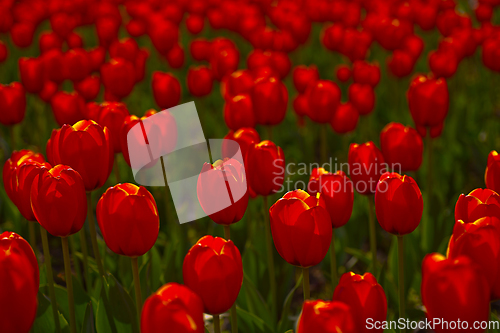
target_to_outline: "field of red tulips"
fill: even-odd
[[[224,333],[500,332],[500,157],[496,151],[500,146],[500,0],[0,0],[0,157],[3,167],[0,194],[0,333],[140,333]]]

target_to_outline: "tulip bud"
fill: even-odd
[[[224,138],[222,149],[222,158],[231,158],[238,152],[234,150],[234,145],[226,144],[226,140],[230,140],[235,141],[238,143],[240,151],[245,162],[246,160],[246,155],[248,150],[250,146],[261,141],[258,132],[253,128],[241,128],[236,131],[230,131]]]
[[[58,35],[53,32],[43,32],[40,36],[39,41],[39,45],[40,53],[42,54],[52,49],[57,49],[61,50],[63,41]]]
[[[302,312],[298,322],[297,333],[321,332],[324,333],[336,333],[340,332],[345,333],[351,333],[358,332],[356,329],[353,313],[350,307],[344,303],[336,301],[330,301],[316,300],[314,301],[305,301],[303,304]]]
[[[32,93],[39,93],[43,89],[44,79],[44,70],[43,61],[38,58],[19,58],[19,68],[21,81],[23,85],[27,92]]]
[[[119,98],[124,98],[130,94],[134,86],[136,81],[134,65],[130,62],[120,58],[112,59],[107,63],[103,64],[100,71],[102,80],[105,87],[110,93]]]
[[[41,163],[45,162],[44,156],[40,154],[26,149],[21,150],[12,152],[11,156],[5,163],[3,167],[2,176],[4,187],[7,194],[10,199],[14,202],[14,197],[15,185],[18,185],[12,180],[15,176],[16,170],[20,165],[29,160]]]
[[[483,42],[482,49],[482,60],[485,66],[491,70],[496,72],[500,72],[500,62],[498,62],[498,55],[500,52],[500,38],[496,37],[490,37]]]
[[[330,124],[332,128],[336,133],[343,134],[354,131],[355,130],[359,120],[359,113],[356,109],[351,103],[347,102],[339,105],[334,113]]]
[[[355,186],[356,191],[361,194],[366,195],[374,194],[376,190],[376,185],[381,175],[385,172],[387,167],[382,154],[378,148],[371,141],[360,145],[355,143],[350,145],[348,157],[349,169],[349,173]]]
[[[12,41],[17,47],[22,48],[26,48],[31,45],[33,38],[35,27],[32,23],[24,22],[14,23],[11,28],[10,33]]]
[[[488,157],[487,166],[485,172],[485,179],[486,187],[498,193],[500,192],[500,157],[496,151],[491,151]]]
[[[110,57],[113,58],[122,58],[129,61],[129,62],[134,63],[139,52],[139,47],[135,39],[129,38],[125,38],[120,40],[116,40],[110,45],[109,49]]]
[[[96,212],[97,220],[107,246],[114,252],[120,255],[132,257],[142,256],[151,249],[158,237],[159,229],[159,217],[157,207],[154,199],[150,192],[143,187],[128,183],[115,185],[107,189],[98,202]]]
[[[88,55],[86,51],[80,48],[81,49],[72,49],[65,53],[64,58],[65,77],[74,82],[77,82],[82,80],[90,74],[91,70],[91,64],[88,58]]]
[[[208,60],[210,56],[211,48],[211,42],[204,39],[199,38],[194,40],[193,40],[190,45],[190,52],[195,61],[199,61]]]
[[[319,176],[319,190],[321,194],[320,198],[320,204],[326,208],[330,215],[333,228],[338,228],[346,224],[349,220],[351,216],[353,208],[354,196],[353,184],[343,171],[340,170],[335,173],[326,173]]]
[[[68,124],[74,124],[84,118],[85,100],[76,92],[69,93],[63,91],[59,91],[53,95],[51,101],[51,105],[53,113],[57,123],[61,126]]]
[[[255,118],[253,108],[253,104],[250,96],[245,94],[246,95],[238,95],[230,99],[226,100],[224,108],[224,119],[228,127],[232,130],[237,130],[244,127],[255,127]]]
[[[249,94],[254,84],[254,80],[252,75],[249,70],[238,70],[227,76],[223,79],[221,89],[223,96],[226,100],[242,94]]]
[[[195,35],[199,33],[203,30],[204,24],[204,20],[203,16],[199,15],[196,15],[192,14],[187,17],[186,22],[186,26],[188,30],[190,33]]]
[[[0,123],[7,126],[17,124],[21,122],[24,118],[25,113],[26,109],[26,100],[25,91],[22,85],[18,82],[14,82],[8,85],[4,85],[0,84]]]
[[[74,87],[77,92],[87,101],[95,99],[99,93],[100,89],[101,82],[100,77],[96,75],[92,75],[87,77],[80,81],[74,83]]]
[[[125,104],[117,102],[105,102],[100,105],[100,109],[96,119],[97,123],[103,126],[108,128],[114,151],[115,154],[121,152],[120,132],[125,119],[129,114],[129,112]]]
[[[409,75],[413,70],[415,63],[416,58],[415,58],[409,53],[405,51],[401,50],[394,50],[392,57],[388,58],[387,65],[388,68],[393,75],[399,78],[402,78]]]
[[[352,83],[354,84],[350,85],[348,91],[349,101],[358,112],[361,115],[366,115],[370,113],[374,110],[375,102],[375,93],[373,89],[370,85],[366,84]]]
[[[175,69],[180,68],[183,66],[185,58],[184,54],[184,50],[180,44],[176,44],[178,45],[174,45],[166,55],[166,57],[167,61],[170,66],[171,67]]]
[[[319,80],[309,84],[306,93],[308,100],[309,112],[309,116],[314,122],[321,123],[328,123],[332,120],[333,115],[340,103],[341,97],[341,92],[336,83],[326,80]]]
[[[305,93],[308,85],[315,82],[319,80],[319,73],[317,67],[313,65],[309,67],[303,66],[298,66],[294,68],[293,75],[293,82],[295,87],[300,94]]]
[[[276,125],[283,121],[286,114],[288,99],[288,93],[285,85],[277,78],[273,76],[268,78],[258,78],[255,82],[252,92],[252,99],[257,123],[263,125]]]
[[[247,181],[250,188],[255,191],[256,194],[266,196],[278,192],[281,188],[284,181],[285,169],[285,163],[284,154],[282,148],[277,146],[271,141],[266,140],[261,142],[250,145],[246,154],[245,169],[247,176]]]
[[[321,176],[329,173],[323,168],[314,168],[311,173],[309,180],[308,186],[307,187],[307,191],[310,195],[315,196],[321,189],[321,184],[319,181]]]
[[[181,89],[179,81],[170,73],[163,73],[157,71],[153,73],[152,83],[153,95],[158,106],[162,109],[167,109],[172,107],[178,105],[181,95]]]
[[[355,61],[353,65],[352,71],[353,79],[355,83],[365,84],[369,84],[374,88],[378,84],[380,80],[380,69],[378,64],[370,64],[366,62],[362,61]]]
[[[404,171],[417,171],[422,163],[423,147],[423,142],[421,137],[415,129],[398,123],[392,122],[385,126],[380,135],[381,148],[384,158],[387,163],[393,170]]]
[[[200,97],[208,95],[212,91],[213,81],[212,72],[209,67],[203,66],[199,66],[197,67],[191,67],[188,72],[187,78],[187,82],[188,88],[191,94],[195,96]]]
[[[349,66],[345,65],[341,65],[337,67],[336,72],[336,76],[339,81],[344,83],[348,81],[351,77],[351,70]]]
[[[238,249],[231,240],[225,240],[218,237],[204,236],[192,247],[184,258],[183,267],[183,277],[185,285],[201,297],[204,305],[204,312],[212,314],[220,314],[226,312],[233,305],[237,298],[243,282],[243,271],[241,255]]]

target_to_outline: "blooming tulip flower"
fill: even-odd
[[[487,166],[485,172],[485,179],[486,187],[498,193],[500,192],[500,155],[495,151],[491,151],[488,157]]]
[[[3,269],[0,272],[0,283],[2,291],[0,294],[0,321],[3,333],[28,333],[35,320],[38,305],[37,296],[39,288],[39,270],[36,256],[28,243],[22,237],[15,233],[6,231],[0,235],[0,265]]]
[[[240,128],[247,127],[255,127],[255,119],[252,101],[250,96],[245,94],[246,95],[237,95],[232,98],[226,100],[224,108],[224,119],[226,124],[230,129],[235,131]]]
[[[382,322],[386,320],[387,314],[387,301],[385,293],[381,285],[377,283],[376,279],[370,272],[363,275],[358,275],[352,272],[343,274],[338,285],[335,289],[333,296],[333,301],[339,301],[345,303],[351,308],[353,316],[357,325],[357,332],[369,332],[373,331],[366,327],[367,319],[370,318],[374,321]],[[383,328],[378,330],[372,330],[375,332],[383,332]]]
[[[146,300],[143,307],[141,317],[141,332],[146,333],[154,333],[163,330],[168,327],[172,332],[185,333],[204,333],[203,310],[203,303],[199,296],[192,291],[188,287],[175,283],[168,283],[159,289]]]
[[[385,126],[380,135],[381,148],[384,158],[387,163],[393,170],[404,171],[414,171],[418,170],[422,162],[423,148],[423,142],[421,137],[415,129],[398,123],[392,122]]]
[[[183,266],[183,276],[185,285],[201,297],[204,307],[204,312],[216,315],[226,312],[233,304],[236,300],[242,285],[243,279],[243,270],[241,256],[239,251],[232,241],[223,239],[218,237],[204,236],[191,248],[184,259]]]
[[[472,223],[481,218],[490,216],[500,218],[500,195],[489,189],[475,189],[467,195],[461,194],[455,205],[455,221],[462,221],[465,223]]]
[[[266,140],[249,146],[246,156],[245,167],[249,186],[257,195],[267,196],[280,190],[284,181],[285,163],[283,150],[271,141]]]
[[[304,301],[302,311],[297,328],[297,333],[321,332],[324,333],[336,333],[340,332],[345,333],[352,333],[357,332],[353,312],[347,304],[336,301],[330,301],[317,300],[313,301]]]
[[[43,155],[39,154],[27,149],[12,152],[11,156],[5,163],[3,167],[2,173],[2,177],[5,190],[9,198],[14,202],[14,192],[17,185],[16,181],[13,180],[13,177],[16,177],[16,169],[21,165],[26,162],[30,160],[44,164],[45,160]]]

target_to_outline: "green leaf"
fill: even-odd
[[[371,256],[358,249],[357,249],[346,247],[345,250],[346,253],[351,255],[368,265],[370,265],[371,261]]]
[[[81,333],[95,333],[95,326],[94,321],[93,306],[91,301],[87,304],[83,319],[83,323]]]
[[[272,314],[264,299],[253,283],[252,283],[244,271],[244,276],[242,288],[243,288],[246,294],[249,310],[250,312],[255,314],[267,323],[269,323],[273,326],[275,326],[275,320],[272,316]]]
[[[52,310],[52,305],[49,299],[40,291],[38,293],[38,303],[37,314],[32,329],[32,333],[38,333],[55,332],[55,324],[53,315]],[[69,328],[68,323],[62,314],[59,313],[59,320],[61,327],[63,333],[69,332]]]
[[[101,292],[101,296],[98,303],[96,319],[96,327],[98,333],[106,333],[110,332],[117,333],[139,333],[138,322],[135,307],[131,297],[113,275],[109,274],[104,279],[104,285]]]
[[[245,324],[241,327],[246,327],[251,324],[255,325],[255,327],[259,330],[256,332],[267,333],[271,333],[275,331],[262,319],[256,316],[256,315],[246,311],[237,306],[237,308],[236,306],[238,316],[238,320],[244,323]]]
[[[76,324],[77,330],[82,327],[85,313],[87,308],[87,304],[91,301],[87,294],[85,292],[77,279],[73,278],[74,299],[75,303],[75,310]],[[69,320],[70,316],[69,311],[68,298],[67,289],[59,285],[55,285],[56,298],[58,303],[60,312]]]
[[[284,331],[290,323],[288,319],[288,315],[295,291],[301,286],[302,282],[302,275],[301,275],[294,287],[289,293],[285,299],[285,301],[283,307],[281,318],[278,323],[278,330],[276,331],[280,332]]]

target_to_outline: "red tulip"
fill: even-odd
[[[17,124],[21,122],[24,118],[25,113],[26,109],[26,100],[25,91],[22,85],[18,82],[14,82],[8,85],[4,85],[0,84],[0,123],[8,126]]]
[[[190,45],[190,52],[193,58],[197,61],[209,60],[211,51],[211,42],[201,38],[200,38],[193,40]]]
[[[376,186],[380,177],[386,170],[386,165],[382,154],[378,148],[371,141],[360,145],[353,142],[349,148],[348,160],[349,166],[349,173],[354,184],[357,192],[364,195],[374,194],[376,190]]]
[[[258,78],[255,82],[252,92],[252,99],[257,123],[263,125],[276,125],[283,121],[286,114],[288,99],[288,93],[285,85],[280,80],[275,77],[270,77],[268,78]]]
[[[442,130],[444,121],[448,112],[449,103],[448,88],[445,80],[429,78],[419,74],[411,83],[409,90],[407,94],[410,112],[415,123],[416,128],[421,136],[425,136],[428,127],[430,130],[431,137],[439,136]]]
[[[496,151],[491,151],[488,158],[487,166],[485,172],[485,179],[486,187],[498,193],[500,192],[500,157]]]
[[[351,333],[358,332],[356,329],[353,313],[349,306],[344,303],[336,301],[328,301],[317,300],[313,301],[304,301],[302,312],[298,322],[297,333],[321,332],[324,333],[336,333],[340,332],[345,333]]]
[[[295,113],[299,118],[300,120],[298,121],[303,121],[304,117],[308,115],[309,113],[309,105],[307,96],[304,94],[298,94],[293,101],[293,109]]]
[[[146,300],[142,309],[141,318],[141,332],[146,333],[154,333],[162,330],[167,327],[174,332],[183,333],[204,333],[203,310],[203,303],[199,296],[185,286],[172,282],[165,285],[159,289]]]
[[[78,82],[75,82],[74,85],[75,90],[87,101],[95,99],[99,93],[100,89],[101,81],[99,76],[95,75],[91,75]]]
[[[78,34],[74,32],[70,32],[66,39],[67,44],[70,49],[81,48],[84,46],[82,37]]]
[[[235,141],[238,143],[243,159],[246,160],[246,155],[251,145],[255,143],[259,143],[261,141],[258,132],[253,128],[241,128],[236,131],[231,131],[223,138],[226,140],[230,140]],[[222,158],[233,158],[237,151],[234,151],[233,145],[225,144],[224,140],[222,148]]]
[[[170,108],[179,104],[181,95],[181,89],[179,81],[171,74],[157,71],[153,73],[152,83],[153,95],[158,106],[162,109],[166,109]]]
[[[35,217],[42,227],[46,229],[51,235],[58,237],[65,237],[77,233],[83,227],[87,214],[87,200],[85,191],[85,187],[80,175],[74,170],[67,166],[62,165],[58,165],[49,170],[46,169],[35,177],[30,193],[31,206]]]
[[[500,37],[490,37],[483,42],[482,49],[482,61],[486,67],[493,71],[500,72],[500,64],[497,60],[500,53]]]
[[[366,62],[362,61],[355,61],[353,65],[352,70],[353,79],[355,83],[368,84],[374,87],[379,83],[380,79],[380,69],[378,64],[370,64]]]
[[[134,86],[136,81],[134,65],[130,62],[120,58],[112,59],[109,62],[102,65],[100,70],[103,83],[107,91],[108,91],[118,98],[124,98],[130,94]]]
[[[218,50],[213,48],[211,54],[210,59],[210,63],[214,78],[220,81],[223,77],[232,73],[238,68],[239,58],[239,54],[238,50],[234,47],[230,48],[222,48]]]
[[[319,182],[320,178],[323,174],[328,174],[328,170],[327,172],[324,168],[314,168],[311,173],[309,180],[308,186],[307,187],[307,191],[310,195],[315,196],[316,196],[316,194],[320,192],[322,184]]]
[[[75,27],[76,23],[72,16],[64,12],[58,12],[50,15],[50,22],[52,30],[59,36],[64,39],[70,34]]]
[[[335,82],[326,80],[317,80],[317,81],[310,83],[306,91],[306,95],[308,98],[309,116],[314,122],[321,123],[328,123],[332,120],[333,115],[340,103],[341,95],[340,89]]]
[[[86,191],[91,191],[100,187],[105,183],[111,172],[113,164],[113,148],[108,129],[98,124],[91,120],[82,120],[73,125],[63,125],[60,129],[52,131],[52,135],[47,144],[47,155],[48,159],[53,165],[62,164],[69,166],[79,173],[84,182]]]
[[[420,223],[423,211],[423,201],[421,192],[416,182],[410,176],[386,172],[381,176],[376,188],[375,199],[376,216],[379,223],[382,228],[389,233],[400,236],[408,234],[414,231]]]
[[[35,320],[38,306],[37,296],[39,288],[39,270],[36,256],[27,241],[16,233],[5,231],[0,236],[0,266],[3,268],[0,273],[0,283],[2,287],[2,291],[0,294],[0,321],[2,324],[2,332],[9,333],[25,333],[29,332]]]
[[[407,36],[403,43],[403,51],[404,51],[409,54],[413,57],[413,61],[414,63],[417,61],[421,54],[424,48],[424,43],[422,39],[418,36],[416,35]]]
[[[242,164],[236,159],[229,159],[217,160],[213,165],[205,163],[198,178],[197,185],[197,194],[199,202],[204,212],[217,224],[228,225],[238,222],[244,216],[248,203],[248,194],[244,168]]]
[[[43,61],[38,58],[19,58],[19,66],[20,78],[23,85],[27,92],[32,93],[39,93],[43,89],[44,81],[44,70]]]
[[[343,302],[350,307],[355,320],[358,326],[357,332],[383,332],[383,329],[373,330],[367,328],[368,318],[375,322],[382,322],[386,320],[387,316],[387,300],[383,289],[374,276],[370,272],[363,275],[358,275],[352,272],[349,272],[342,275],[339,283],[335,289],[333,296],[333,300]]]
[[[172,47],[178,43],[179,33],[178,26],[171,21],[166,19],[162,19],[151,22],[149,26],[148,33],[154,46],[160,54],[165,55]]]
[[[244,127],[255,127],[255,118],[254,114],[252,101],[249,95],[238,95],[230,99],[226,100],[224,108],[224,119],[228,127],[232,130],[237,130]]]
[[[146,63],[149,57],[149,51],[145,49],[140,49],[134,63],[135,69],[135,82],[140,82],[144,79],[146,71]]]
[[[65,124],[73,124],[83,119],[84,119],[85,100],[79,94],[75,92],[69,93],[62,91],[58,91],[60,92],[55,93],[51,100],[51,105],[53,113],[57,123],[61,126]]]
[[[479,3],[475,10],[475,14],[478,21],[481,22],[490,22],[492,18],[493,13],[493,9],[491,5],[486,3]]]
[[[246,154],[245,167],[248,185],[256,194],[266,196],[278,192],[281,188],[284,181],[285,167],[285,163],[283,150],[272,142],[267,140],[250,145]]]
[[[348,92],[349,98],[350,103],[356,108],[360,115],[366,115],[372,112],[374,108],[375,104],[375,93],[373,89],[370,85],[366,84],[353,83],[353,84],[349,86]]]
[[[203,30],[204,24],[204,20],[203,16],[199,15],[192,14],[187,17],[186,22],[186,26],[189,32],[195,35],[199,33]]]
[[[91,64],[88,58],[88,55],[86,51],[80,48],[81,49],[72,49],[65,53],[64,58],[64,67],[66,71],[65,76],[70,80],[74,82],[81,81],[90,74],[91,70]]]
[[[350,132],[355,130],[359,120],[359,113],[356,109],[351,103],[347,102],[344,104],[340,104],[335,111],[331,120],[330,124],[332,128],[336,133],[343,134]]]
[[[100,110],[96,119],[97,123],[108,128],[110,138],[113,148],[115,154],[121,152],[121,144],[120,139],[121,129],[126,117],[129,116],[129,112],[125,104],[117,102],[105,102],[100,105]]]
[[[337,67],[336,72],[336,76],[339,81],[344,83],[348,81],[351,77],[351,70],[349,66],[345,65],[341,65]]]
[[[121,23],[120,19],[110,15],[106,15],[96,19],[95,26],[100,45],[107,48],[112,42],[118,38],[118,34]]]
[[[88,57],[90,64],[91,71],[99,71],[102,65],[104,64],[106,55],[106,50],[104,47],[100,46],[95,48],[88,51]]]
[[[158,238],[159,228],[159,219],[158,210],[154,199],[150,192],[143,187],[128,183],[115,185],[107,189],[98,202],[96,213],[98,223],[107,246],[114,252],[120,255],[132,257],[142,256],[152,248]]]
[[[252,88],[254,85],[254,80],[252,75],[249,70],[238,70],[229,75],[225,77],[222,83],[222,94],[225,99],[229,99],[234,97],[238,95],[247,94],[251,93]]]
[[[294,68],[293,73],[293,82],[295,87],[300,94],[305,93],[308,85],[317,81],[320,79],[318,69],[313,64],[309,67],[303,66],[298,66]]]
[[[340,170],[334,173],[326,173],[319,176],[319,190],[321,194],[320,199],[320,204],[326,208],[330,215],[333,228],[338,228],[346,224],[349,220],[352,214],[354,198],[353,184],[343,171]]]
[[[415,59],[413,55],[405,51],[399,50],[394,50],[392,57],[388,58],[387,65],[391,73],[395,76],[399,78],[405,77],[410,74],[413,70],[415,63]]]
[[[139,51],[139,47],[137,43],[134,39],[130,38],[125,38],[120,40],[116,40],[110,45],[109,49],[109,53],[111,58],[122,58],[132,63],[134,63],[138,55]]]
[[[14,197],[15,185],[17,185],[14,180],[16,170],[20,165],[29,160],[41,163],[45,162],[44,156],[40,154],[26,149],[18,151],[13,151],[9,159],[5,163],[3,167],[2,176],[4,187],[7,194],[11,201],[14,201]]]
[[[170,66],[171,67],[175,69],[180,68],[183,66],[185,57],[184,56],[184,51],[181,45],[177,44],[178,45],[174,45],[166,55],[166,57],[167,61]]]
[[[439,254],[429,254],[424,258],[422,266],[422,279],[421,292],[423,305],[426,307],[428,320],[440,319],[441,321],[456,322],[459,320],[465,325],[465,321],[470,329],[473,327],[475,321],[487,321],[489,317],[489,290],[487,281],[476,265],[467,257],[461,257],[453,259],[447,259]],[[443,328],[438,324],[434,328],[437,333],[451,333],[456,330]]]
[[[41,59],[43,60],[43,65],[45,70],[45,74],[47,79],[56,83],[61,84],[66,78],[66,73],[65,66],[64,55],[60,49],[51,49],[41,55]]]
[[[475,189],[467,195],[461,194],[455,206],[455,222],[462,221],[465,223],[471,223],[482,218],[491,216],[492,217],[496,217],[500,219],[500,196],[495,192],[489,189]]]
[[[429,66],[431,70],[436,78],[442,78],[440,77],[448,78],[454,75],[458,67],[459,60],[456,55],[454,51],[442,49],[437,49],[439,50],[429,53]]]
[[[415,129],[398,123],[392,122],[385,126],[380,135],[381,149],[385,160],[392,169],[400,172],[405,171],[417,171],[422,163],[423,149],[423,142],[421,137]]]
[[[35,29],[34,25],[32,23],[24,22],[14,23],[11,28],[10,33],[12,41],[17,47],[22,48],[26,48],[31,45]]]
[[[204,312],[212,314],[220,314],[225,312],[233,305],[236,300],[242,285],[243,279],[243,271],[241,255],[238,249],[231,240],[227,241],[221,238],[209,236],[204,236],[191,248],[184,259],[183,266],[183,276],[185,285],[201,297],[204,305]]]
[[[43,32],[40,36],[39,41],[39,45],[40,53],[42,54],[52,49],[57,49],[61,50],[63,41],[56,33],[52,32]]]
[[[44,83],[43,89],[39,92],[38,96],[46,103],[50,103],[52,98],[56,93],[58,89],[58,85],[52,81],[48,80],[47,79]]]
[[[203,66],[199,66],[197,67],[191,67],[188,72],[187,78],[187,82],[188,88],[191,94],[195,96],[200,97],[210,94],[212,90],[213,82],[212,72],[209,67]]]
[[[126,29],[129,35],[133,37],[139,37],[145,35],[147,30],[146,24],[141,20],[137,19],[131,19],[126,25]]]

